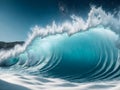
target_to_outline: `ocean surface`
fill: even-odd
[[[106,13],[102,8],[98,8],[92,7],[88,15],[87,21],[80,17],[73,15],[71,17],[71,21],[64,22],[58,26],[54,21],[51,25],[46,25],[46,27],[35,26],[32,33],[28,37],[24,45],[17,45],[13,48],[9,50],[1,50],[0,53],[0,90],[120,90],[120,62],[119,55],[120,57],[119,46],[120,42],[119,41],[119,35],[120,25],[119,12],[117,17],[109,13]]]

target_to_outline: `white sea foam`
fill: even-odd
[[[26,87],[29,90],[29,89],[32,90],[119,90],[120,88],[120,84],[119,84],[120,82],[118,81],[111,81],[101,82],[103,81],[96,82],[82,83],[78,83],[66,81],[61,79],[49,78],[44,78],[40,76],[38,77],[39,76],[26,75],[22,75],[6,73],[7,74],[1,74],[0,77],[0,89],[7,90],[11,89],[26,90]],[[16,87],[16,85],[19,85],[19,87]],[[5,81],[4,84],[3,83],[2,85],[3,81]]]

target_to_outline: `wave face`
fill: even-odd
[[[28,72],[34,74],[41,74],[45,76],[53,77],[57,77],[69,80],[79,81],[94,80],[109,79],[116,78],[119,74],[119,62],[118,55],[119,57],[118,47],[117,49],[115,45],[115,41],[118,38],[116,34],[108,29],[103,28],[102,26],[98,26],[90,29],[88,31],[84,32],[77,33],[69,37],[66,33],[49,36],[45,38],[41,39],[41,37],[36,37],[29,45],[26,49],[25,51],[20,54],[15,56],[16,57],[11,57],[5,60],[5,61],[0,65],[5,67],[12,66],[9,68],[13,68],[13,70],[17,70],[17,68]]]
[[[0,54],[0,71],[8,70],[16,73],[21,72],[20,75],[24,73],[35,75],[42,75],[43,77],[47,77],[58,78],[66,80],[78,82],[82,82],[100,80],[119,80],[120,78],[120,63],[119,54],[120,56],[119,49],[119,42],[120,18],[119,20],[120,15],[116,18],[111,14],[106,12],[100,8],[98,8],[92,7],[92,8],[88,15],[88,19],[86,21],[81,18],[74,15],[72,17],[72,21],[63,23],[59,25],[57,25],[54,21],[51,26],[49,25],[45,27],[46,28],[36,26],[33,30],[32,34],[30,35],[23,46],[16,46],[12,49],[7,51],[1,51]]]

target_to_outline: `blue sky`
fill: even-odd
[[[27,33],[30,32],[30,28],[35,26],[36,25],[44,25],[49,23],[56,19],[56,18],[60,16],[58,14],[60,13],[58,9],[60,8],[53,6],[52,7],[53,3],[49,3],[49,5],[44,2],[40,3],[41,2],[37,3],[31,1],[33,0],[30,0],[31,2],[32,3],[28,2],[24,2],[23,0],[19,1],[21,0],[16,1],[18,0],[8,0],[10,1],[6,0],[2,0],[4,1],[0,4],[0,41],[10,41],[21,40],[25,40],[27,37]],[[31,4],[34,3],[36,4]]]
[[[83,16],[84,18],[87,14],[89,10],[89,6],[90,4],[94,4],[98,6],[99,4],[99,6],[103,5],[103,8],[104,6],[106,10],[112,9],[115,7],[119,6],[119,0],[95,0],[97,1],[93,0],[0,0],[0,41],[22,41],[26,39],[27,37],[28,32],[30,32],[30,28],[35,27],[33,26],[37,25],[46,26],[44,25],[49,24],[53,21],[59,22],[63,21],[69,17],[70,15],[70,14],[74,13]],[[62,11],[60,7],[63,7],[64,9],[64,11]],[[109,5],[108,3],[109,1]]]

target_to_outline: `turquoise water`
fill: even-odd
[[[20,54],[16,55],[15,57],[11,57],[4,61],[2,66],[16,69],[17,68],[19,67],[19,69],[23,70],[29,73],[42,75],[46,77],[62,78],[63,79],[73,81],[89,81],[106,79],[108,80],[116,78],[118,78],[119,74],[119,66],[117,62],[119,61],[118,58],[119,51],[116,47],[115,40],[117,39],[117,35],[108,29],[106,29],[100,26],[100,27],[91,28],[90,30],[84,32],[80,32],[72,35],[72,36],[67,35],[66,33],[62,34],[52,35],[42,39],[40,37],[36,37],[30,44],[26,49],[25,51]]]

